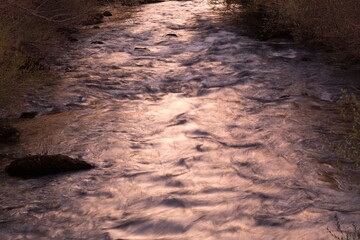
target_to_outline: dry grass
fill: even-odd
[[[329,48],[341,53],[345,56],[355,59],[360,59],[360,5],[358,0],[238,0],[250,11],[261,9],[264,13],[264,27],[265,31],[289,31],[295,39],[301,40],[305,40],[321,44]],[[232,2],[235,0],[227,0]]]
[[[44,60],[55,47],[63,40],[57,29],[75,25],[79,23],[92,10],[97,0],[5,0],[0,2],[0,13],[1,17],[0,22],[0,105],[2,110],[9,107],[12,103],[17,104],[21,96],[42,78],[41,73],[45,73],[47,68]]]
[[[351,127],[346,134],[345,139],[345,143],[341,145],[336,148],[336,153],[342,157],[347,159],[351,161],[358,167],[360,166],[360,101],[354,95],[350,95],[345,90],[343,93],[343,101],[341,109],[341,113],[345,120],[349,121],[351,123]]]
[[[123,3],[135,5],[144,1],[141,0],[2,0],[0,3],[0,107],[0,117],[2,109],[9,108],[8,105],[13,104],[17,105],[20,98],[27,91],[31,91],[31,86],[45,79],[46,77],[46,60],[63,41],[67,41],[71,30],[75,26],[93,19],[96,15],[96,6],[100,4],[105,5],[109,4],[114,5]]]

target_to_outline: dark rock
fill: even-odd
[[[110,17],[108,16],[112,16],[112,13],[109,11],[105,11],[103,14],[103,16]]]
[[[137,51],[150,51],[150,49],[143,47],[135,47],[134,50]]]
[[[93,29],[100,29],[100,26],[94,26]]]
[[[311,61],[313,60],[309,57],[303,56],[302,58],[301,56],[301,61],[305,61],[306,62]]]
[[[170,34],[166,34],[166,36],[173,37],[177,37],[177,34],[171,33]]]
[[[68,41],[73,42],[75,42],[80,41],[78,39],[72,36],[69,36],[68,39]]]
[[[12,144],[18,142],[20,137],[20,132],[16,129],[10,126],[0,126],[0,143],[7,144]]]
[[[159,3],[165,1],[163,0],[140,0],[139,2],[140,4],[144,4]]]
[[[290,97],[290,95],[286,95],[288,94],[280,96],[280,99],[285,99]]]
[[[20,118],[26,119],[30,119],[33,118],[38,115],[38,112],[34,111],[29,111],[31,112],[23,112],[20,116]]]
[[[35,155],[17,159],[10,163],[5,169],[5,170],[9,175],[26,179],[40,177],[46,175],[72,171],[88,170],[94,168],[94,166],[82,160],[70,158],[70,157],[62,155]]]
[[[91,44],[104,44],[104,42],[102,41],[95,41],[91,42]]]

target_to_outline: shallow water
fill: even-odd
[[[100,30],[84,29],[79,41],[64,48],[64,54],[52,67],[61,77],[26,97],[29,109],[39,111],[41,115],[29,120],[13,120],[12,124],[22,132],[21,144],[1,149],[0,153],[22,156],[29,154],[60,153],[82,158],[98,166],[94,170],[26,180],[10,178],[0,171],[0,239],[330,239],[326,227],[333,228],[335,213],[345,225],[360,222],[360,194],[332,165],[337,158],[327,148],[334,131],[344,127],[335,102],[340,97],[339,88],[357,78],[343,70],[328,66],[318,60],[319,56],[286,40],[276,40],[261,42],[246,36],[240,27],[229,26],[224,17],[203,1],[173,1],[142,6],[126,18],[116,17],[102,24]],[[302,57],[310,57],[313,61],[301,61]],[[104,44],[91,44],[101,40]]]

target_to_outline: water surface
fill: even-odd
[[[228,26],[224,16],[202,1],[168,1],[132,9],[128,17],[115,17],[101,25],[99,30],[84,29],[79,41],[64,47],[64,53],[52,67],[61,77],[26,97],[29,109],[39,111],[41,115],[29,120],[14,120],[12,124],[22,132],[21,144],[1,149],[1,153],[23,156],[29,154],[55,154],[60,153],[82,158],[98,166],[94,170],[26,180],[11,178],[0,172],[0,239],[330,239],[326,227],[333,228],[335,213],[345,225],[360,221],[360,199],[358,190],[354,189],[333,165],[337,158],[328,150],[328,140],[335,130],[344,127],[336,105],[340,87],[353,79],[344,75],[345,71],[328,66],[317,60],[318,55],[289,41],[280,39],[264,42],[249,38],[239,26]],[[300,61],[304,56],[314,61]],[[94,44],[98,40],[104,44]]]

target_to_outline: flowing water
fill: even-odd
[[[223,16],[204,1],[171,1],[131,8],[129,13],[108,20],[98,29],[84,29],[79,42],[69,44],[53,67],[60,77],[26,97],[29,109],[41,112],[36,118],[27,120],[13,120],[11,124],[22,132],[20,144],[2,148],[0,153],[21,156],[29,154],[63,154],[84,159],[98,166],[94,170],[26,180],[10,178],[0,171],[0,239],[331,239],[326,227],[334,228],[334,214],[338,215],[342,224],[360,223],[360,194],[333,165],[337,158],[328,150],[329,140],[336,129],[344,126],[334,101],[338,99],[341,86],[357,78],[352,74],[345,75],[346,71],[328,66],[317,60],[319,55],[285,40],[259,41],[246,36],[240,26],[230,26]],[[314,61],[303,61],[305,57]]]

